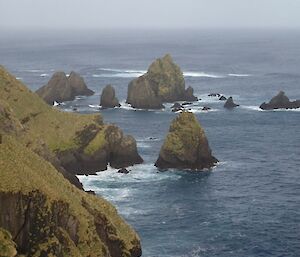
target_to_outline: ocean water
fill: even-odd
[[[136,138],[139,152],[146,162],[130,168],[130,175],[118,174],[111,168],[94,176],[80,177],[86,189],[90,189],[112,202],[123,216],[138,232],[142,240],[143,256],[147,257],[246,256],[300,256],[300,110],[260,111],[258,107],[262,102],[267,101],[281,89],[292,99],[300,99],[300,31],[204,30],[200,31],[111,31],[27,32],[13,33],[3,32],[0,41],[0,62],[33,90],[45,84],[56,69],[69,73],[73,69],[83,76],[87,85],[97,93],[90,97],[78,97],[75,101],[66,103],[60,108],[71,112],[74,106],[82,113],[101,113],[107,122],[116,124]],[[153,166],[171,121],[177,114],[170,112],[170,105],[163,111],[151,111],[134,110],[125,104],[128,82],[144,73],[151,62],[166,53],[170,53],[183,70],[187,86],[191,85],[202,100],[190,106],[204,128],[214,155],[221,161],[214,169],[200,173],[172,170],[161,173]],[[105,84],[113,84],[123,107],[109,110],[98,110],[100,93]],[[223,109],[223,103],[206,95],[213,92],[232,97],[241,106],[231,111]],[[207,112],[200,110],[205,105],[213,109]]]

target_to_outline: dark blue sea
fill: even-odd
[[[292,256],[300,256],[300,110],[262,111],[257,107],[283,89],[291,99],[300,99],[300,30],[243,30],[119,31],[102,31],[2,32],[0,39],[0,62],[34,91],[47,82],[54,71],[62,70],[69,74],[72,69],[84,76],[87,85],[97,93],[90,97],[78,97],[75,101],[66,103],[61,108],[71,112],[74,106],[81,113],[101,113],[107,122],[116,124],[136,138],[139,151],[146,162],[131,168],[130,175],[118,174],[112,169],[100,173],[96,176],[80,177],[86,189],[91,189],[114,204],[122,215],[138,232],[142,241],[143,257],[188,257],[205,256],[209,257]],[[214,155],[220,160],[218,166],[209,171],[198,173],[171,170],[161,173],[153,166],[171,122],[177,114],[170,112],[170,105],[163,111],[150,111],[134,110],[125,104],[128,82],[145,72],[152,61],[168,52],[184,72],[187,86],[191,85],[202,100],[190,106],[204,128]],[[111,110],[98,110],[100,93],[105,84],[113,84],[123,107]],[[223,108],[224,103],[206,95],[214,92],[233,97],[240,107],[230,111]],[[213,108],[207,112],[200,110],[204,105]]]

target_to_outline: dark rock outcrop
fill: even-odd
[[[121,106],[118,99],[115,94],[115,90],[112,85],[107,85],[103,90],[101,95],[100,102],[100,106],[102,106],[104,108],[110,108],[119,107]]]
[[[207,111],[211,109],[210,107],[205,106],[201,109],[204,111]]]
[[[182,106],[191,105],[192,105],[192,102],[184,102],[183,101]]]
[[[206,137],[204,131],[197,120],[194,114],[189,112],[182,112],[172,122],[169,131],[162,147],[161,148],[158,160],[156,161],[155,166],[162,170],[170,168],[183,169],[197,170],[201,171],[205,168],[211,168],[219,161],[213,156]]]
[[[300,100],[290,101],[283,91],[280,91],[276,96],[271,99],[269,103],[264,103],[260,105],[260,108],[264,110],[283,109],[295,109],[300,108]]]
[[[195,95],[194,97],[194,90],[190,85],[185,91],[185,99],[183,100],[188,101],[198,101],[198,99]]]
[[[226,101],[228,99],[226,97],[222,95],[219,99],[221,101]]]
[[[211,93],[207,95],[210,97],[221,97],[221,94],[217,93]]]
[[[170,55],[166,54],[163,58],[155,60],[150,66],[147,73],[129,83],[128,90],[127,100],[126,102],[135,108],[148,109],[159,109],[163,108],[163,102],[186,101],[195,101],[198,99],[193,96],[193,90],[190,86],[188,89],[185,89],[185,83],[182,71],[180,69],[173,61]]]
[[[224,108],[231,109],[238,106],[240,105],[234,103],[233,100],[232,96],[231,98],[230,96],[225,103],[224,106]]]
[[[119,173],[125,174],[129,174],[129,171],[125,168],[121,168],[123,169],[119,169],[118,172]]]
[[[181,111],[185,108],[179,103],[178,102],[174,103],[174,104],[171,108],[172,112],[176,112]]]
[[[94,94],[93,90],[88,89],[82,77],[77,73],[72,71],[68,78],[64,72],[58,72],[54,73],[48,83],[44,86],[38,89],[36,92],[39,96],[45,100],[48,104],[52,105],[55,101],[58,102],[69,101],[74,100],[76,96],[82,95],[89,96]]]

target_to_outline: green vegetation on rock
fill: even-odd
[[[0,229],[0,257],[12,257],[16,256],[17,253],[16,248],[16,244],[13,242],[11,234],[7,231],[1,228]]]
[[[0,154],[1,158],[0,165],[0,203],[3,208],[7,207],[11,207],[12,203],[17,202],[16,207],[24,209],[20,211],[24,214],[29,203],[32,205],[29,217],[27,229],[24,229],[22,237],[28,237],[28,242],[35,252],[42,251],[46,252],[51,250],[51,245],[56,250],[62,248],[69,253],[64,256],[73,256],[70,252],[78,252],[79,256],[114,256],[108,246],[112,244],[118,251],[122,252],[122,256],[132,256],[130,253],[139,247],[139,238],[129,225],[128,226],[119,215],[114,207],[102,198],[90,195],[78,189],[63,178],[61,174],[57,172],[53,166],[27,148],[23,146],[10,136],[4,136],[0,145]],[[16,234],[20,227],[14,227],[18,222],[17,210],[9,208],[5,213],[0,212],[0,226]],[[55,217],[66,218],[66,223],[61,223]],[[15,241],[21,249],[27,248],[21,242]],[[62,239],[61,229],[68,237]],[[29,219],[39,217],[40,222]],[[9,216],[9,220],[5,220],[3,215]],[[36,237],[33,235],[29,236],[29,232],[34,232]],[[69,241],[66,248],[65,240]],[[7,194],[11,197],[2,197]],[[105,231],[96,231],[100,229]],[[70,246],[70,250],[66,249]]]
[[[115,208],[109,203],[100,197],[89,194],[75,187],[76,183],[76,177],[65,170],[67,166],[71,161],[71,168],[80,166],[84,171],[86,163],[90,163],[89,156],[84,154],[84,148],[96,163],[94,167],[98,169],[100,164],[106,167],[108,160],[102,160],[96,153],[100,151],[106,151],[106,145],[104,141],[110,133],[106,130],[109,126],[104,124],[100,115],[83,115],[63,112],[48,105],[0,66],[0,207],[0,228],[10,232],[17,246],[18,253],[27,256],[78,256],[83,257],[103,256],[107,257],[132,256],[141,256],[140,240],[134,231],[118,214]],[[0,234],[0,246],[4,235],[1,229]],[[5,237],[6,242],[10,242],[9,237]],[[82,160],[73,157],[79,155]],[[68,182],[65,178],[69,179],[74,185]],[[123,138],[118,142],[122,143]]]
[[[101,170],[106,169],[107,165],[111,160],[104,156],[112,156],[109,148],[105,148],[104,136],[103,132],[106,126],[103,122],[102,117],[98,114],[90,114],[86,115],[80,114],[63,112],[56,108],[48,105],[37,95],[29,90],[26,86],[12,76],[0,65],[0,120],[6,119],[5,127],[13,127],[20,132],[18,136],[18,140],[28,147],[36,152],[40,152],[41,144],[44,144],[59,160],[64,168],[70,173],[89,174]],[[132,153],[127,150],[127,157],[129,165],[135,164],[140,157],[137,152]],[[106,154],[97,155],[100,152]]]
[[[131,106],[135,108],[150,109],[159,109],[163,108],[162,103],[166,102],[183,101],[195,101],[198,99],[193,94],[193,90],[190,86],[188,89],[185,89],[185,82],[183,74],[179,66],[175,63],[170,55],[166,54],[164,57],[156,59],[149,67],[147,73],[133,80],[129,83],[128,88],[127,103],[131,104]]]
[[[107,143],[105,136],[105,129],[103,129],[96,134],[96,135],[89,143],[84,149],[84,153],[88,155],[92,155],[98,150],[103,148]]]
[[[211,155],[211,151],[204,131],[193,113],[187,112],[181,112],[172,122],[168,133],[160,151],[159,157],[155,164],[159,169],[174,168],[180,168],[196,170],[200,170],[214,166],[217,161],[217,159]]]

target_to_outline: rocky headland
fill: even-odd
[[[159,153],[159,157],[155,164],[155,166],[162,170],[169,169],[167,168],[186,169],[200,171],[204,169],[213,167],[218,161],[212,154],[212,152],[210,148],[204,131],[193,113],[184,111],[177,116],[172,122],[168,133]]]
[[[163,103],[167,102],[184,101],[197,101],[197,97],[193,96],[193,88],[189,87],[185,90],[185,82],[183,74],[179,66],[175,64],[171,56],[168,54],[161,58],[155,60],[148,69],[147,73],[131,81],[128,86],[127,103],[131,105],[132,107],[142,109],[160,109],[164,107]]]
[[[121,130],[116,126],[104,124],[100,115],[82,115],[62,112],[48,105],[38,96],[7,72],[4,68],[0,66],[0,177],[0,244],[6,256],[67,256],[96,256],[110,257],[129,256],[136,257],[141,256],[141,247],[139,237],[131,227],[119,216],[115,208],[109,203],[100,197],[83,191],[75,173],[90,173],[105,167],[110,162],[112,166],[121,167],[142,161],[136,150],[135,140],[129,136],[124,136]],[[92,165],[88,164],[91,159],[95,161]],[[76,162],[79,169],[73,169]]]
[[[36,92],[39,96],[45,100],[48,104],[52,105],[55,101],[58,102],[69,101],[74,100],[76,96],[89,96],[94,94],[93,90],[88,89],[82,77],[76,72],[72,71],[68,77],[64,72],[58,72],[54,73],[48,83],[44,86],[38,89]]]

